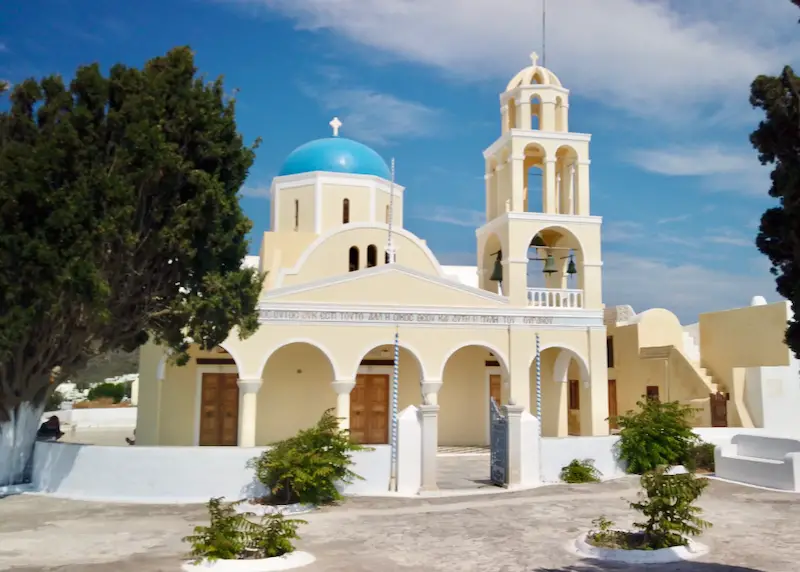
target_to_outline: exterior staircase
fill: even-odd
[[[710,393],[715,393],[720,390],[720,386],[714,380],[706,368],[702,367],[699,344],[694,336],[690,331],[683,330],[683,345],[682,352],[686,359],[707,387]]]

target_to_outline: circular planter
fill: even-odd
[[[688,545],[655,550],[637,550],[613,549],[594,546],[588,542],[588,533],[578,537],[570,547],[572,551],[585,558],[634,564],[655,564],[676,562],[695,559],[708,553],[708,547],[689,538]]]
[[[197,564],[190,562],[185,562],[181,569],[185,572],[211,571],[216,572],[275,572],[299,568],[309,565],[317,559],[309,553],[300,551],[295,551],[284,556],[262,559],[240,560],[216,560],[212,562],[204,560]]]
[[[258,516],[263,516],[271,514],[281,514],[287,516],[294,516],[309,513],[316,509],[315,505],[300,503],[296,503],[285,505],[274,505],[249,502],[245,502],[235,506],[236,513],[251,513]]]

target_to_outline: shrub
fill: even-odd
[[[700,441],[692,446],[689,451],[687,459],[682,463],[688,470],[693,472],[700,470],[714,473],[715,469],[715,462],[714,457],[715,445]]]
[[[209,526],[196,526],[192,535],[184,537],[183,541],[191,544],[190,557],[196,564],[203,560],[214,561],[220,559],[226,560],[261,559],[280,556],[294,551],[293,541],[298,538],[297,528],[306,521],[296,519],[286,519],[282,514],[270,514],[262,517],[258,523],[251,520],[256,516],[252,513],[237,513],[235,508],[241,501],[234,503],[224,503],[222,497],[210,499],[207,504],[210,518]]]
[[[697,439],[688,421],[693,415],[694,409],[675,402],[663,403],[655,399],[646,399],[637,403],[639,410],[618,417],[617,422],[620,428],[620,438],[617,445],[619,457],[627,463],[628,473],[640,474],[652,470],[661,465],[672,465],[679,464],[688,458],[690,450]]]
[[[45,411],[55,411],[60,409],[61,405],[64,401],[63,395],[59,391],[53,390],[47,399],[45,407]]]
[[[600,482],[600,472],[595,468],[593,459],[587,459],[581,460],[575,459],[567,465],[563,467],[560,474],[560,479],[567,483],[579,483]]]
[[[254,468],[257,478],[271,493],[273,499],[281,503],[305,503],[319,505],[341,500],[341,495],[335,485],[340,482],[347,484],[362,478],[350,469],[352,462],[352,453],[369,449],[352,442],[348,431],[340,429],[337,418],[328,409],[314,427],[301,431],[295,436],[278,443],[258,457],[251,460],[247,466]]]
[[[87,398],[89,401],[93,401],[105,398],[113,399],[113,403],[120,403],[125,396],[125,387],[121,384],[106,382],[97,385],[91,388],[88,393]]]
[[[643,490],[639,493],[640,501],[630,503],[631,508],[641,513],[647,520],[633,524],[643,532],[643,544],[652,550],[683,545],[687,543],[686,536],[698,536],[704,529],[712,527],[710,523],[701,519],[702,509],[693,505],[708,485],[708,479],[696,477],[693,473],[687,473],[671,475],[667,473],[667,466],[661,466],[645,474],[639,479]]]

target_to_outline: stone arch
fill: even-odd
[[[480,264],[479,287],[484,290],[495,293],[501,294],[501,288],[498,282],[490,280],[499,253],[501,262],[507,255],[507,249],[504,249],[501,237],[495,233],[490,232],[481,237],[479,245]]]
[[[582,398],[583,390],[590,382],[588,367],[585,359],[576,349],[557,343],[544,346],[540,349],[541,361],[541,390],[543,435],[553,437],[561,437],[571,434],[580,434],[580,409],[590,405]],[[537,408],[536,373],[535,354],[530,364],[531,410],[536,415]],[[574,368],[569,367],[574,362]]]
[[[457,344],[444,354],[441,370],[441,387],[437,397],[439,408],[439,446],[484,446],[489,445],[490,397],[494,398],[498,406],[508,403],[508,384],[509,378],[507,358],[495,345],[482,340],[474,340]]]
[[[315,340],[308,338],[289,338],[282,341],[271,348],[265,353],[259,367],[258,372],[263,372],[266,367],[270,357],[282,348],[295,344],[305,344],[313,347],[320,351],[327,358],[331,365],[335,378],[339,379],[339,367],[332,353],[322,344]]]
[[[393,338],[375,342],[371,342],[364,347],[361,351],[357,353],[358,359],[350,377],[346,375],[340,379],[347,379],[354,378],[357,373],[359,368],[370,353],[380,348],[391,348],[393,350],[395,343]],[[432,379],[429,374],[429,369],[422,358],[420,358],[421,353],[416,350],[415,347],[403,340],[401,336],[398,344],[401,352],[413,359],[418,368],[422,379]],[[386,359],[394,359],[393,353]],[[401,361],[404,361],[401,354]]]
[[[543,212],[543,206],[545,167],[548,158],[546,149],[541,144],[534,142],[530,142],[524,148],[522,152],[523,158],[523,174],[522,178],[523,184],[523,207],[526,212]],[[532,168],[538,170],[538,172],[531,173]]]

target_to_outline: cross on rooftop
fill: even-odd
[[[533,67],[535,67],[539,64],[537,64],[539,57],[537,53],[536,52],[532,52],[530,55],[530,58],[532,62]]]
[[[333,131],[333,136],[336,137],[338,136],[339,129],[342,125],[341,121],[337,118],[339,117],[335,117],[330,121],[329,125],[332,127]]]

